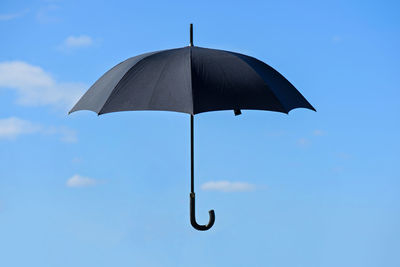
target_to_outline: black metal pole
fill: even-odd
[[[190,121],[191,127],[190,125],[191,129],[191,192],[194,196],[194,117],[191,113],[191,123]],[[193,25],[191,22],[190,27],[190,46],[193,46]]]
[[[214,210],[210,210],[209,213],[209,223],[206,225],[200,225],[196,222],[195,215],[195,202],[194,181],[194,115],[190,113],[190,124],[191,138],[190,136],[191,142],[191,183],[190,204],[190,217],[191,225],[196,229],[200,231],[205,231],[210,229],[213,225],[215,221],[215,215]],[[190,24],[190,46],[193,46],[193,24]]]
[[[191,195],[193,194],[194,197],[194,118],[193,114],[190,115],[191,119],[190,125],[191,129]],[[191,22],[190,27],[190,46],[193,46],[193,25]]]
[[[205,231],[210,229],[213,225],[215,221],[215,214],[214,210],[210,210],[209,213],[209,221],[207,225],[200,225],[196,222],[195,215],[195,202],[194,181],[194,115],[191,114],[190,116],[191,140],[191,183],[190,204],[190,217],[191,225],[196,229],[200,231]]]
[[[190,118],[192,119],[190,119],[191,137],[191,193],[194,194],[194,117],[191,113]]]

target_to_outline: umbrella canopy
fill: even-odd
[[[256,58],[233,52],[190,46],[186,47],[148,53],[127,59],[114,67],[106,73],[90,88],[73,108],[71,112],[79,110],[90,110],[100,114],[119,111],[138,110],[158,110],[184,112],[192,115],[208,111],[249,109],[277,111],[286,113],[295,108],[306,108],[315,110],[310,104],[292,84],[274,69]]]
[[[195,219],[194,168],[194,115],[204,112],[223,110],[234,110],[236,116],[240,114],[242,109],[265,110],[287,113],[294,108],[306,108],[316,111],[313,107],[291,83],[270,66],[255,58],[234,52],[193,46],[193,32],[191,23],[190,28],[190,45],[186,47],[147,53],[123,61],[104,74],[100,79],[96,81],[71,110],[69,113],[80,110],[90,110],[100,114],[120,111],[139,110],[156,110],[173,111],[191,114],[191,177],[190,216],[192,226],[198,230],[207,230],[211,228],[215,220],[214,210],[210,210],[210,219],[208,225],[198,225]]]

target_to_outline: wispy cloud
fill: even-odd
[[[100,181],[99,180],[87,177],[86,177],[76,174],[67,180],[66,185],[68,187],[85,187],[94,186],[100,183]]]
[[[288,133],[285,131],[281,130],[277,130],[275,131],[271,131],[267,132],[267,136],[272,137],[282,137],[286,135]]]
[[[60,48],[65,49],[71,49],[85,47],[91,46],[93,43],[93,39],[89,36],[85,35],[81,35],[79,36],[71,36],[67,37],[61,45]]]
[[[58,5],[51,3],[49,5],[41,7],[36,14],[36,19],[41,23],[55,23],[60,21],[59,13],[58,15],[57,13],[60,9],[60,7]]]
[[[40,131],[41,127],[28,121],[24,120],[14,117],[9,117],[11,118],[0,119],[0,139],[14,139],[21,135],[28,134],[36,133]]]
[[[14,140],[22,135],[37,134],[50,135],[54,135],[58,136],[62,142],[69,143],[73,143],[77,142],[77,135],[75,131],[64,126],[58,127],[54,126],[46,127],[39,124],[35,123],[15,117],[0,119],[0,139],[9,140]]]
[[[78,140],[76,131],[64,126],[58,126],[60,127],[53,126],[49,126],[51,127],[47,127],[43,128],[41,132],[44,134],[53,135],[57,135],[60,137],[60,141],[61,141],[65,143],[76,143]]]
[[[70,161],[74,164],[79,164],[83,162],[83,158],[81,157],[75,157]]]
[[[19,12],[13,13],[4,14],[6,13],[0,14],[0,21],[6,21],[15,19],[23,16],[29,12],[29,11],[30,10],[26,9]]]
[[[336,174],[340,174],[344,172],[344,170],[343,166],[336,166],[332,168],[331,171]]]
[[[212,191],[233,192],[246,192],[255,190],[255,185],[244,182],[240,182],[220,181],[211,181],[205,183],[201,185],[201,190]]]
[[[316,136],[323,136],[325,133],[323,130],[317,129],[313,131],[313,135]]]
[[[84,83],[65,83],[56,81],[50,74],[41,68],[22,61],[7,61],[5,62],[0,62],[0,88],[12,89],[16,91],[18,96],[17,101],[18,104],[26,106],[33,106],[50,105],[55,107],[67,109],[71,107],[76,102],[86,86]]]
[[[341,42],[342,41],[342,37],[339,35],[336,35],[332,36],[332,42],[337,43]]]
[[[341,160],[346,160],[351,159],[351,155],[348,153],[342,152],[338,154],[337,153],[338,158],[343,159]]]
[[[297,140],[297,144],[302,147],[306,147],[307,146],[311,143],[310,142],[307,138],[300,138]]]

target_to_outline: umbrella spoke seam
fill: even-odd
[[[103,105],[98,114],[101,115],[103,110],[111,101],[114,95],[116,95],[117,90],[115,89],[119,88],[119,87],[123,80],[124,81],[128,74],[129,73],[133,72],[143,61],[150,58],[163,52],[170,51],[168,50],[162,50],[153,53],[141,59],[135,64],[123,75],[119,81],[115,86],[111,92],[107,100]]]
[[[234,54],[235,53],[225,52],[232,55],[237,58],[249,67],[263,82],[266,87],[269,88],[269,87],[265,81],[261,76],[249,63],[244,60],[239,56]],[[272,89],[269,89],[269,90],[277,100],[277,101],[285,113],[287,114],[289,113],[287,112],[291,110],[286,110],[288,109],[282,104],[282,102],[276,94]]]

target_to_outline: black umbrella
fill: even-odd
[[[112,112],[134,110],[158,110],[182,112],[190,114],[191,122],[191,182],[190,205],[190,218],[192,226],[198,230],[209,230],[215,222],[215,215],[213,210],[209,211],[210,219],[207,225],[198,225],[195,218],[194,167],[194,115],[204,112],[223,110],[233,110],[235,115],[240,115],[243,109],[276,111],[286,113],[295,108],[306,108],[316,111],[313,107],[290,82],[274,69],[261,61],[249,56],[233,52],[199,47],[193,45],[193,27],[190,23],[190,46],[174,49],[151,52],[127,59],[111,69],[95,82],[72,109],[69,113],[80,110],[90,110],[95,112],[99,115]]]

